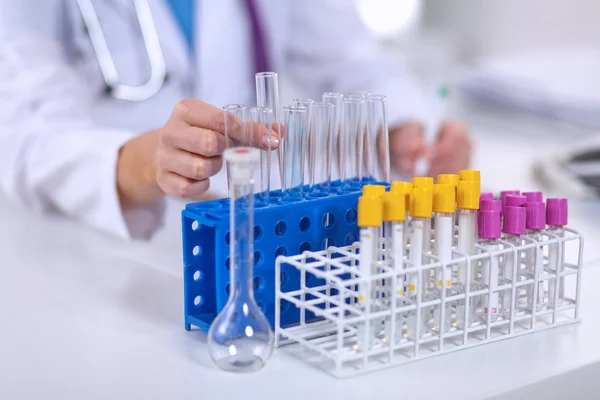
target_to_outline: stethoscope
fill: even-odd
[[[146,52],[148,57],[150,68],[150,75],[147,81],[139,85],[128,85],[121,82],[120,78],[100,23],[92,0],[76,0],[82,16],[105,83],[106,92],[115,98],[130,101],[144,101],[158,93],[165,83],[167,76],[166,63],[161,47],[158,35],[148,0],[133,0],[136,15],[141,31]],[[268,71],[265,43],[263,33],[259,23],[254,0],[246,0],[252,30],[255,58],[255,72]]]

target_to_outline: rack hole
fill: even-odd
[[[230,286],[229,282],[226,286],[225,290],[228,296],[230,295]]]
[[[201,271],[196,271],[193,276],[193,279],[196,281],[198,281],[202,279],[203,275]]]
[[[191,226],[192,230],[195,231],[199,228],[199,222],[196,220],[194,220]]]
[[[323,250],[325,250],[329,247],[331,246],[335,246],[335,243],[333,238],[327,238],[323,240],[322,245]]]
[[[264,279],[260,276],[255,276],[253,280],[253,284],[254,290],[255,292],[259,292],[263,289],[264,285]]]
[[[286,223],[283,221],[278,221],[275,227],[275,234],[278,236],[282,236],[286,233],[287,227]]]
[[[255,251],[253,256],[254,260],[254,264],[255,266],[259,264],[261,262],[262,258],[262,252],[258,251]]]
[[[230,232],[227,232],[225,236],[225,241],[228,246],[230,243]]]
[[[357,218],[357,213],[356,209],[348,209],[346,213],[346,221],[351,224],[356,222]]]
[[[304,232],[310,229],[311,223],[310,218],[306,217],[304,217],[300,220],[299,225],[299,227],[300,231]]]
[[[196,246],[194,247],[192,252],[194,256],[199,256],[202,252],[202,250],[200,246]]]
[[[285,246],[281,246],[277,248],[275,252],[275,257],[279,257],[277,256],[283,255],[283,256],[287,255],[287,248]]]
[[[334,223],[335,219],[333,213],[326,213],[323,218],[323,226],[327,228],[332,226]]]
[[[280,276],[280,284],[282,287],[286,285],[288,280],[287,273],[285,271],[281,271]]]
[[[225,261],[225,266],[228,271],[230,268],[230,257],[227,257]]]
[[[255,225],[254,228],[254,239],[255,241],[260,239],[262,238],[263,230],[261,226],[257,225]]]
[[[203,304],[203,300],[202,296],[196,296],[194,299],[194,305],[198,307],[199,307]]]
[[[300,245],[299,249],[300,253],[303,253],[305,251],[309,251],[311,250],[311,246],[310,242],[304,242]]]
[[[357,238],[356,234],[352,233],[351,233],[346,236],[346,245],[352,245],[357,239]]]

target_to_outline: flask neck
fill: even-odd
[[[253,281],[254,253],[253,245],[254,241],[254,223],[253,219],[254,209],[254,204],[253,187],[252,182],[233,182],[231,193],[230,214],[230,285],[233,289],[230,295],[253,297],[254,286]]]

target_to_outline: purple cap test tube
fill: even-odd
[[[506,197],[510,195],[520,195],[520,191],[516,190],[509,190],[505,191],[501,191],[500,194],[500,199],[502,203],[502,210],[505,207]],[[503,210],[502,211],[503,214]]]
[[[521,235],[525,233],[526,227],[526,208],[518,206],[509,206],[504,208],[503,223],[503,232],[508,234],[517,235]]]
[[[528,203],[541,202],[543,202],[543,193],[541,192],[523,192],[522,195],[526,197]]]
[[[544,202],[526,202],[526,228],[530,230],[541,230],[545,228],[546,222],[546,211]]]
[[[501,212],[502,208],[502,202],[499,200],[489,199],[491,200],[481,200],[480,203],[480,210],[494,210],[500,212]]]
[[[480,210],[478,213],[478,234],[479,238],[488,239],[495,239],[500,238],[501,234],[500,213],[500,209],[487,209],[485,210]]]
[[[551,226],[563,226],[567,225],[568,221],[568,203],[566,198],[548,198],[546,204],[546,223]]]

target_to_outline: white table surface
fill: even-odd
[[[201,331],[186,332],[183,327],[183,295],[179,215],[183,202],[169,203],[168,227],[149,243],[125,243],[58,217],[40,218],[0,199],[0,399],[122,399],[213,399],[244,398],[311,399],[434,398],[479,399],[510,392],[516,388],[537,383],[600,362],[600,315],[597,311],[600,294],[592,285],[600,279],[600,251],[594,243],[600,236],[600,202],[571,202],[571,226],[582,231],[587,239],[582,298],[582,323],[512,339],[339,381],[278,349],[264,370],[252,375],[235,375],[214,369],[207,352],[204,335]],[[522,174],[513,174],[526,164],[528,150],[520,150],[518,164],[501,167],[502,151],[510,151],[505,138],[497,137],[493,124],[474,127],[478,151],[474,165],[482,169],[483,182],[494,182],[492,189],[509,188],[535,189],[535,185]],[[520,137],[522,144],[532,140]]]

